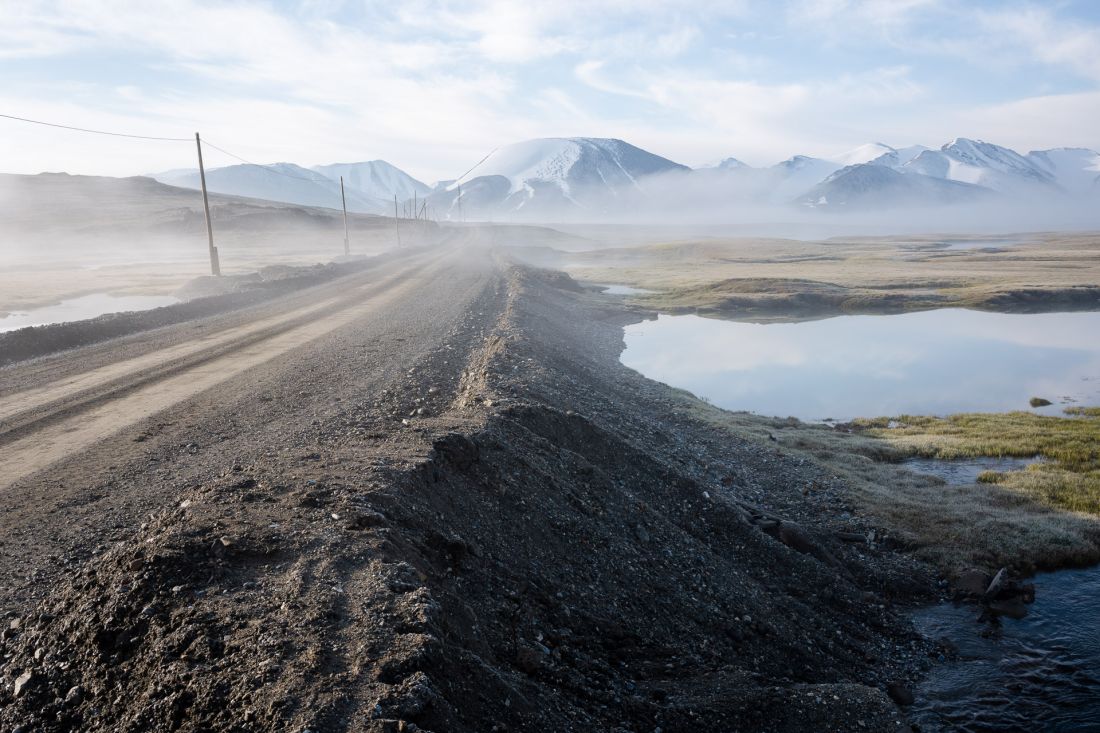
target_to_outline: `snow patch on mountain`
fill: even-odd
[[[670,170],[687,170],[686,167],[655,155],[617,139],[591,138],[547,138],[526,141],[498,148],[450,187],[456,188],[480,177],[499,176],[509,179],[511,193],[533,190],[533,182],[556,185],[567,194],[573,186],[597,184],[606,187],[635,184],[640,177]]]
[[[952,205],[987,200],[997,194],[987,188],[962,182],[946,180],[911,172],[903,173],[892,168],[874,163],[864,163],[845,167],[834,173],[800,197],[796,202],[808,207],[832,210],[847,210],[871,208],[888,209]]]
[[[833,161],[801,155],[797,155],[773,166],[769,170],[775,179],[773,186],[773,198],[780,200],[788,200],[808,190],[842,167],[841,165]]]
[[[1057,187],[1054,177],[1031,160],[1010,149],[982,141],[963,138],[957,138],[937,151],[929,150],[921,153],[903,167],[908,171],[942,179],[981,185],[1001,191],[1017,191],[1037,187]]]
[[[1046,172],[1065,190],[1074,194],[1100,194],[1100,153],[1090,149],[1080,148],[1057,148],[1048,150],[1032,151],[1027,154],[1027,159]]]
[[[525,141],[495,149],[468,172],[441,192],[433,193],[434,202],[439,210],[450,212],[461,204],[466,212],[476,211],[488,214],[514,212],[548,213],[581,209],[600,209],[609,201],[638,188],[643,179],[656,174],[676,171],[689,172],[689,168],[616,139],[594,138],[546,138]]]
[[[424,196],[431,190],[427,185],[417,180],[398,168],[382,159],[355,163],[343,163],[315,166],[311,170],[337,183],[342,175],[347,189],[354,190],[365,197],[391,203],[395,196],[402,201],[415,195]]]
[[[717,162],[700,166],[695,170],[741,170],[751,168],[746,163],[734,157],[728,157]]]
[[[852,165],[876,162],[892,154],[896,154],[896,149],[881,142],[874,142],[865,144],[830,159],[843,167]]]
[[[283,163],[266,165],[244,164],[206,170],[207,189],[212,192],[288,203],[339,209],[341,205],[339,184],[321,174],[291,163]],[[153,175],[155,179],[162,183],[188,188],[200,188],[200,181],[197,169],[182,169]],[[377,202],[354,191],[349,191],[347,197],[348,210],[359,212],[376,213],[379,207]]]

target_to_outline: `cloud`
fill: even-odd
[[[1100,42],[1095,25],[1071,18],[1063,8],[1023,4],[999,7],[931,0],[793,0],[782,5],[744,0],[565,0],[521,3],[498,0],[409,0],[396,4],[310,0],[289,4],[176,0],[171,7],[139,0],[26,0],[8,5],[0,32],[0,111],[89,126],[175,136],[198,129],[248,158],[311,163],[383,157],[425,179],[453,177],[499,144],[534,136],[598,134],[622,137],[670,158],[691,161],[736,156],[761,165],[798,153],[821,155],[875,139],[933,144],[960,134],[1043,148],[1059,144],[1100,145],[1100,132],[1088,130],[1098,111],[1094,95],[1080,90],[1080,79],[1100,81]],[[75,169],[121,173],[190,165],[190,151],[176,153],[17,128],[4,123],[0,154],[7,170]],[[992,67],[1037,69],[1072,93],[1038,96],[1040,88],[997,88],[980,83]]]
[[[866,41],[869,33],[886,38],[892,38],[904,33],[923,15],[940,11],[943,6],[942,0],[792,0],[787,7],[787,20],[797,26],[805,26],[827,34],[835,40],[845,39],[851,42]]]
[[[1100,81],[1100,27],[1060,20],[1049,9],[1033,6],[1027,6],[1022,8],[979,12],[977,16],[987,36],[999,39],[1006,45],[1023,50],[1033,59],[1046,64],[1067,67],[1094,81]]]

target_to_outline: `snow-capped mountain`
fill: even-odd
[[[897,168],[907,163],[928,148],[921,145],[914,145],[902,148],[895,148],[880,142],[864,144],[846,153],[829,159],[844,166],[868,163],[893,168]]]
[[[1082,148],[1057,148],[1048,150],[1032,151],[1027,154],[1026,158],[1053,178],[1061,188],[1072,194],[1100,194],[1100,154],[1093,150]]]
[[[544,138],[525,141],[496,149],[467,173],[431,198],[436,209],[448,212],[459,206],[469,213],[536,215],[575,210],[589,210],[597,212],[625,193],[639,188],[646,177],[675,171],[690,172],[689,168],[636,147],[618,139],[594,138]]]
[[[1021,154],[1006,147],[960,137],[935,150],[916,145],[899,148],[875,141],[827,158],[797,155],[772,166],[757,169],[734,157],[693,170],[617,139],[580,137],[535,139],[496,148],[461,178],[426,185],[385,161],[322,165],[309,169],[287,162],[268,166],[236,165],[207,171],[208,188],[213,192],[339,209],[339,177],[344,176],[349,211],[393,215],[395,195],[401,204],[415,197],[428,202],[432,216],[444,219],[594,219],[614,213],[723,209],[731,205],[798,205],[825,209],[966,203],[1002,196],[1007,201],[1077,199],[1100,202],[1100,152],[1079,148],[1058,148]],[[172,170],[152,176],[165,184],[198,188],[197,170]]]
[[[421,197],[430,192],[431,188],[398,168],[383,160],[375,160],[363,162],[314,166],[312,170],[336,182],[343,175],[346,190],[353,190],[367,198],[384,202],[391,207],[395,196],[400,200],[413,198],[414,194]]]
[[[983,141],[958,138],[937,150],[926,150],[902,167],[908,171],[942,179],[981,185],[995,190],[1007,192],[1018,192],[1028,188],[1043,187],[1058,187],[1054,176],[1029,159],[1010,149]]]
[[[798,199],[798,203],[809,207],[834,211],[873,208],[892,208],[904,206],[938,206],[977,202],[995,196],[994,192],[981,186],[908,172],[901,172],[891,167],[879,164],[871,162],[847,166],[832,174]]]
[[[865,144],[830,159],[844,167],[869,163],[879,164],[884,158],[888,159],[892,156],[896,157],[897,149],[880,142]]]
[[[325,176],[292,163],[277,163],[269,165],[244,164],[206,170],[207,189],[212,192],[304,205],[339,209],[341,205],[339,183]],[[153,178],[163,183],[188,188],[200,188],[198,169],[184,169],[155,174]],[[346,191],[348,211],[378,213],[382,210],[378,201],[352,190]]]
[[[841,164],[828,160],[801,155],[796,155],[769,168],[770,190],[770,198],[779,201],[788,201],[800,195],[841,168]]]
[[[737,170],[741,170],[751,168],[745,162],[733,157],[728,157],[715,163],[702,166],[697,170],[724,170],[728,171]]]

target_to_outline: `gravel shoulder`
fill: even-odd
[[[852,512],[843,487],[822,465],[753,437],[738,437],[674,408],[683,397],[619,365],[623,323],[636,317],[560,274],[523,267],[473,240],[433,252],[407,276],[372,296],[341,287],[336,294],[362,303],[336,313],[356,314],[206,383],[196,378],[169,406],[119,426],[0,489],[0,607],[6,615],[0,648],[0,725],[26,731],[489,731],[908,730],[904,715],[886,692],[910,685],[939,651],[916,635],[903,615],[908,604],[930,597],[935,577],[884,541],[841,541],[838,534],[889,536]],[[49,373],[78,375],[127,355],[154,353],[140,341],[67,352]],[[141,394],[139,385],[71,406],[41,430]],[[9,371],[0,406],[35,383],[34,371]],[[195,365],[150,386],[197,374]]]

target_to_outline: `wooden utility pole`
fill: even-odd
[[[395,224],[395,228],[397,236],[397,243],[400,248],[401,245],[401,241],[399,221],[398,210],[398,200],[395,192],[394,198]]]
[[[343,220],[345,233],[344,242],[344,253],[345,257],[350,256],[350,248],[348,232],[348,227],[346,201],[344,189],[344,181],[343,176],[340,176],[340,185],[343,214]]]
[[[201,188],[204,207],[206,225],[208,236],[208,243],[211,271],[212,276],[221,276],[220,263],[217,249],[214,244],[211,219],[202,153],[200,135],[196,132],[195,137],[197,149]]]

